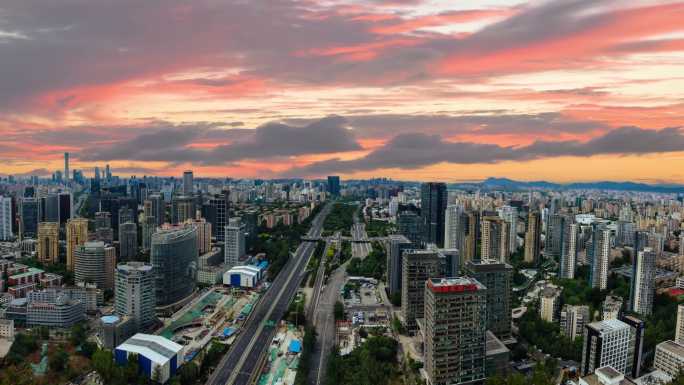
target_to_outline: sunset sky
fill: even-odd
[[[471,181],[493,176],[523,180],[578,181],[607,180],[684,183],[684,44],[684,2],[567,0],[546,2],[433,0],[179,0],[2,0],[0,6],[0,174],[47,175],[63,167],[63,151],[71,152],[71,166],[91,174],[94,166],[109,163],[117,175],[181,175],[183,169],[193,169],[197,177],[317,177],[338,173],[345,178],[382,177],[416,180]]]

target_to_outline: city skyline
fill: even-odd
[[[503,175],[515,180],[582,181],[634,181],[652,183],[684,183],[684,135],[681,130],[684,69],[682,35],[683,3],[662,1],[552,1],[482,0],[463,4],[443,0],[419,1],[373,0],[209,2],[136,4],[126,1],[111,3],[76,0],[63,4],[24,1],[0,5],[0,52],[5,70],[0,73],[0,164],[0,174],[47,176],[64,168],[63,153],[70,153],[69,169],[87,169],[107,163],[121,175],[178,175],[190,168],[200,177],[270,178],[338,175],[346,179],[380,175],[400,180],[465,181]]]

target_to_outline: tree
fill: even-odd
[[[33,373],[26,363],[21,364],[23,365],[12,365],[4,367],[0,371],[0,385],[32,385],[34,381]]]
[[[336,301],[334,305],[334,316],[335,320],[343,320],[344,318],[344,306],[342,302],[338,301]]]
[[[83,323],[77,323],[71,327],[70,332],[70,336],[69,340],[72,345],[76,347],[81,346],[85,342],[87,338],[86,329]]]
[[[155,367],[152,374],[151,379],[156,382],[161,382],[161,370],[160,366],[155,366]]]
[[[81,345],[81,354],[88,358],[91,358],[94,353],[97,349],[97,344],[93,342],[87,341]]]
[[[123,368],[123,377],[127,383],[134,383],[138,378],[140,372],[139,363],[139,358],[137,354],[132,354],[128,356],[126,365]],[[121,369],[118,366],[117,369]]]
[[[179,371],[178,371],[180,379],[180,383],[183,385],[190,385],[195,384],[199,376],[199,368],[194,362],[190,362],[180,367]]]
[[[390,302],[391,302],[393,306],[401,306],[401,293],[399,292],[394,292],[390,297]]]
[[[48,365],[50,370],[54,371],[59,373],[64,371],[67,367],[69,360],[69,356],[65,351],[62,345],[59,345],[57,349],[53,353],[49,354],[48,361]]]
[[[92,356],[92,360],[93,368],[102,376],[105,381],[105,383],[109,383],[114,376],[114,360],[112,352],[107,350],[98,349]]]

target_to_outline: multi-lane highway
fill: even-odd
[[[268,324],[280,322],[290,302],[296,293],[305,273],[305,268],[316,247],[316,242],[302,242],[257,305],[243,327],[240,334],[208,380],[206,385],[248,385],[256,376],[261,358],[266,352],[274,333],[274,328]],[[326,205],[313,221],[307,237],[320,237],[323,222],[330,209],[330,205]]]
[[[370,241],[366,232],[364,223],[354,223],[351,230],[352,240],[352,257],[359,258],[363,259],[369,254],[372,248]]]
[[[320,290],[320,294],[317,298],[317,302],[313,312],[313,323],[316,328],[317,334],[317,338],[316,345],[311,357],[312,366],[309,375],[309,384],[313,384],[318,385],[324,382],[328,359],[332,350],[335,348],[336,328],[334,316],[334,305],[340,295],[339,293],[346,279],[346,268],[347,262],[331,273],[326,285]]]

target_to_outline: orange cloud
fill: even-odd
[[[456,75],[492,75],[500,73],[515,73],[556,69],[596,66],[606,66],[606,61],[603,55],[616,55],[615,47],[624,43],[681,30],[681,22],[684,18],[684,4],[668,4],[619,10],[606,14],[606,21],[581,32],[554,39],[546,39],[516,47],[490,51],[485,47],[451,55],[438,63],[438,73]],[[682,48],[677,44],[673,44],[668,47],[669,50]],[[639,52],[639,47],[633,46],[634,52]]]

